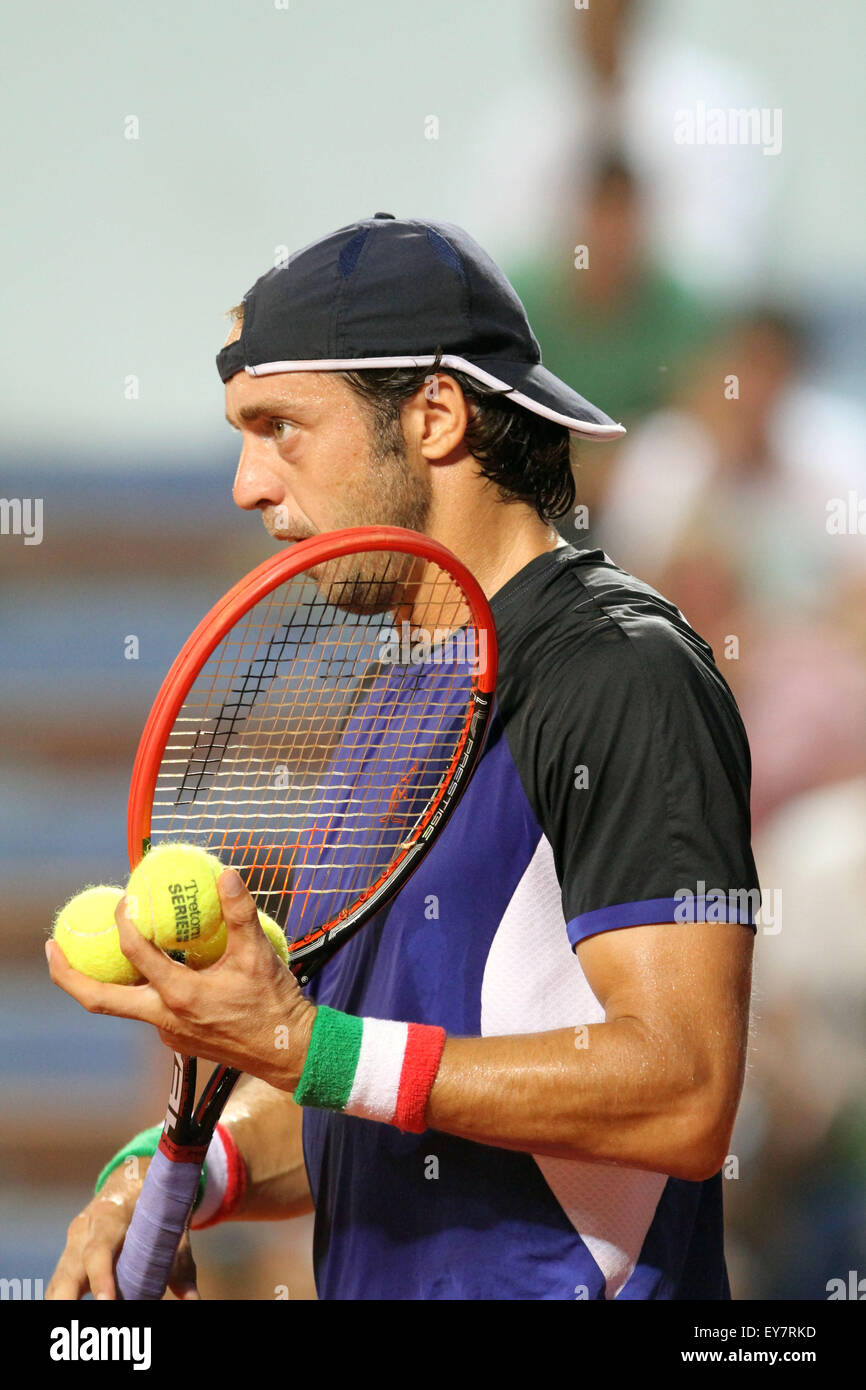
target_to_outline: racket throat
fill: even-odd
[[[196,1150],[202,1146],[193,1121],[197,1071],[197,1060],[175,1051],[172,1056],[172,1069],[169,1095],[160,1147],[170,1158],[177,1161],[180,1149]],[[190,1152],[190,1161],[194,1161]]]

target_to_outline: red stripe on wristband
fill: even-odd
[[[392,1123],[404,1132],[421,1133],[427,1128],[425,1120],[427,1104],[439,1067],[446,1038],[445,1030],[440,1027],[410,1023],[408,1027],[408,1037],[402,1065],[396,1107]]]
[[[220,1134],[226,1151],[228,1174],[226,1193],[221,1211],[222,1219],[227,1219],[239,1205],[245,1192],[247,1183],[247,1169],[241,1153],[231,1133],[220,1124],[216,1127]]]
[[[215,1130],[215,1135],[222,1144],[226,1161],[226,1187],[219,1206],[209,1219],[196,1226],[196,1230],[206,1229],[227,1220],[239,1205],[247,1187],[247,1169],[239,1149],[230,1131],[219,1123]]]

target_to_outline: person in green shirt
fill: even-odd
[[[539,341],[545,365],[566,380],[575,381],[614,418],[628,425],[664,402],[681,366],[718,326],[719,315],[658,268],[646,254],[642,200],[636,177],[620,156],[607,156],[595,167],[584,208],[571,225],[560,256],[547,255],[514,270],[511,277]]]

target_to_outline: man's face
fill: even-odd
[[[405,447],[382,447],[375,439],[367,405],[335,373],[301,372],[254,378],[241,371],[226,383],[226,417],[241,434],[241,452],[232,494],[238,507],[260,511],[267,531],[276,539],[295,541],[328,531],[357,525],[395,525],[423,531],[430,506],[430,488],[424,458],[411,459]]]
[[[430,487],[425,460],[419,455],[413,461],[398,432],[387,447],[376,441],[368,408],[347,383],[333,373],[301,372],[254,378],[241,371],[226,383],[226,417],[241,434],[241,453],[233,489],[235,504],[246,510],[260,509],[266,529],[275,539],[293,542],[348,526],[391,525],[424,531],[430,508]],[[413,584],[411,564],[380,552],[331,562],[312,571],[320,592],[343,610],[372,613],[404,606]]]

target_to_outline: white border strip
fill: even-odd
[[[221,1134],[217,1129],[210,1142],[206,1157],[206,1183],[201,1203],[190,1219],[190,1228],[194,1229],[211,1220],[224,1201],[228,1183],[228,1161]]]
[[[462,372],[496,390],[504,391],[518,404],[540,416],[568,428],[573,433],[601,440],[613,440],[624,435],[627,429],[621,424],[607,425],[579,420],[556,411],[534,400],[462,357],[446,354],[440,358],[440,366]],[[297,371],[346,371],[385,368],[419,367],[432,365],[436,360],[435,355],[339,359],[314,359],[270,362],[244,368],[247,374],[254,377]]]

